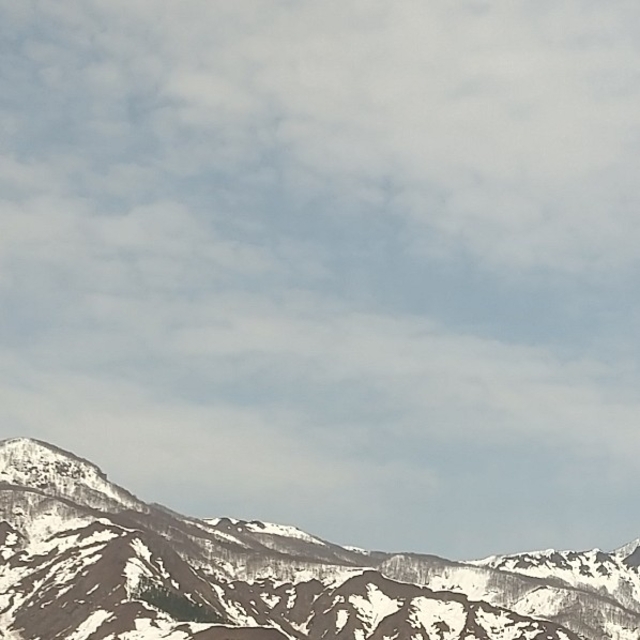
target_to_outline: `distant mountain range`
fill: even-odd
[[[429,555],[374,552],[336,545],[291,526],[227,518],[201,519],[184,516],[156,504],[143,503],[125,489],[114,485],[94,464],[44,442],[19,438],[0,442],[0,637],[4,640],[516,640],[640,640],[640,540],[614,551],[546,551],[493,557],[473,562],[457,562]]]

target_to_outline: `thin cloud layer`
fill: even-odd
[[[255,171],[266,156],[276,156],[281,178],[289,188],[307,190],[312,184],[324,195],[378,201],[392,198],[394,213],[416,222],[421,244],[444,242],[460,245],[481,261],[500,266],[530,269],[540,265],[570,270],[618,268],[635,261],[637,187],[633,178],[637,168],[636,140],[639,131],[636,39],[629,26],[637,10],[617,3],[598,8],[581,3],[537,6],[522,2],[510,7],[462,4],[455,8],[412,2],[391,10],[377,3],[324,3],[322,7],[271,2],[246,4],[223,12],[196,4],[170,8],[150,29],[162,43],[155,52],[162,60],[163,75],[155,77],[159,107],[151,121],[171,134],[179,150],[166,150],[165,160],[196,174],[224,163]],[[186,144],[193,155],[191,162],[179,149]],[[111,54],[116,47],[107,37],[103,43]],[[135,77],[149,74],[134,68]]]

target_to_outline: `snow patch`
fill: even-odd
[[[113,613],[103,610],[97,610],[90,614],[88,618],[82,622],[70,636],[68,636],[68,640],[87,640],[92,634],[96,632],[99,628]]]
[[[401,607],[400,601],[389,597],[379,589],[376,585],[368,584],[366,597],[355,595],[348,596],[350,604],[356,608],[366,630],[368,632],[374,631],[380,621],[389,615],[396,613]]]
[[[410,622],[423,627],[426,631],[429,638],[433,637],[442,640],[458,640],[467,620],[467,614],[463,605],[455,601],[445,601],[421,596],[411,600],[411,612],[409,618]]]
[[[336,616],[336,632],[338,633],[344,628],[348,621],[349,616],[349,612],[345,609],[338,609]]]

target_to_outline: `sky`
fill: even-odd
[[[226,516],[290,523],[335,542],[391,551],[411,550],[462,559],[540,548],[614,548],[640,535],[637,497],[640,490],[640,293],[640,4],[625,0],[389,1],[361,0],[211,2],[207,0],[0,0],[0,438],[27,436],[45,440],[96,462],[113,480],[146,499],[198,517]]]

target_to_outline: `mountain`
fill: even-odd
[[[291,526],[228,518],[200,519],[180,515],[159,505],[145,503],[114,483],[94,464],[46,443],[27,438],[0,441],[0,638],[11,640],[400,640],[634,640],[640,639],[640,540],[614,551],[559,552],[553,551],[497,556],[474,562],[456,562],[430,555],[372,552],[336,545]]]

